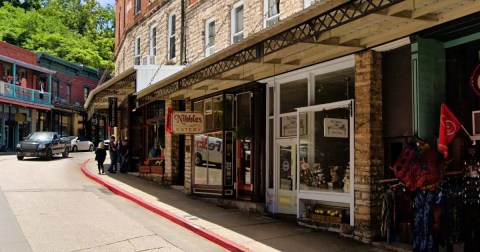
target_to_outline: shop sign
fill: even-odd
[[[348,138],[348,120],[346,119],[328,118],[324,118],[324,136],[327,137]]]
[[[204,124],[204,114],[197,112],[182,112],[176,111],[172,113],[172,119],[171,126],[173,134],[196,134],[203,133],[205,129]]]
[[[15,121],[19,123],[22,123],[26,121],[26,115],[22,113],[15,113]]]
[[[108,126],[111,127],[117,127],[117,97],[109,97],[108,100],[109,107],[108,108]]]

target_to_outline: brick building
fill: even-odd
[[[479,109],[477,97],[468,90],[468,77],[478,64],[479,37],[478,14],[480,7],[476,1],[444,0],[433,3],[429,1],[373,0],[340,1],[270,0],[217,1],[213,0],[183,1],[178,0],[149,2],[140,0],[117,2],[116,61],[116,77],[92,92],[85,106],[91,115],[106,113],[108,97],[114,92],[119,98],[118,105],[121,117],[116,119],[122,136],[131,138],[141,176],[163,183],[182,185],[187,193],[229,199],[255,209],[275,213],[295,215],[300,224],[344,233],[362,241],[369,242],[381,236],[381,196],[393,175],[389,169],[403,149],[416,139],[423,139],[435,146],[438,129],[440,103],[446,102],[471,132],[471,112]],[[201,113],[205,121],[205,131],[193,134],[162,134],[166,127],[165,112],[170,107],[177,110]],[[460,134],[451,145],[453,162],[448,170],[459,171],[466,152],[465,135]],[[408,228],[409,220],[404,219],[395,230],[408,243]],[[165,146],[164,155],[154,158],[149,151],[159,143]],[[165,165],[157,172],[153,172],[151,161],[164,159]],[[326,211],[335,213],[326,217]]]
[[[86,131],[87,127],[85,123],[86,112],[83,106],[89,94],[97,85],[101,74],[95,69],[81,65],[72,63],[62,59],[46,53],[38,53],[37,56],[38,65],[55,71],[56,72],[52,77],[52,102],[54,106],[50,114],[45,115],[47,119],[53,127],[48,129],[59,133],[62,136],[76,136],[81,135],[86,136],[93,141],[95,141],[95,136]]]
[[[36,54],[32,52],[5,42],[0,42],[0,70],[2,78],[0,81],[0,151],[14,150],[16,145],[22,138],[35,131],[45,129],[47,124],[45,115],[54,107],[51,104],[51,77],[56,72],[39,66],[36,64]]]

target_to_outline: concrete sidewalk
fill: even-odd
[[[212,202],[197,199],[184,193],[139,178],[135,173],[129,174],[118,173],[114,174],[99,175],[95,160],[87,160],[82,165],[83,174],[105,186],[113,192],[130,200],[218,244],[231,251],[300,251],[304,252],[311,251],[385,251],[380,248],[358,242],[349,238],[341,237],[338,234],[301,227],[295,223],[268,217],[261,214],[240,211],[236,209],[221,207]],[[106,163],[105,167],[110,166]]]

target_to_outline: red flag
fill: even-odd
[[[448,144],[454,139],[456,134],[462,126],[461,124],[455,116],[448,108],[443,102],[441,108],[440,120],[439,133],[439,141],[437,149],[442,152],[445,159],[448,155]]]
[[[166,132],[170,133],[171,135],[172,133],[172,127],[171,129],[172,120],[173,108],[171,107],[169,107],[167,111],[166,126]]]

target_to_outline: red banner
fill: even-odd
[[[439,141],[437,149],[442,152],[445,159],[448,155],[448,144],[454,139],[456,134],[462,125],[455,116],[448,108],[443,102],[441,108],[440,116],[439,137]]]
[[[172,116],[173,112],[174,112],[172,107],[169,107],[167,111],[166,126],[165,130],[167,130],[165,131],[171,134],[173,134],[172,129]]]

